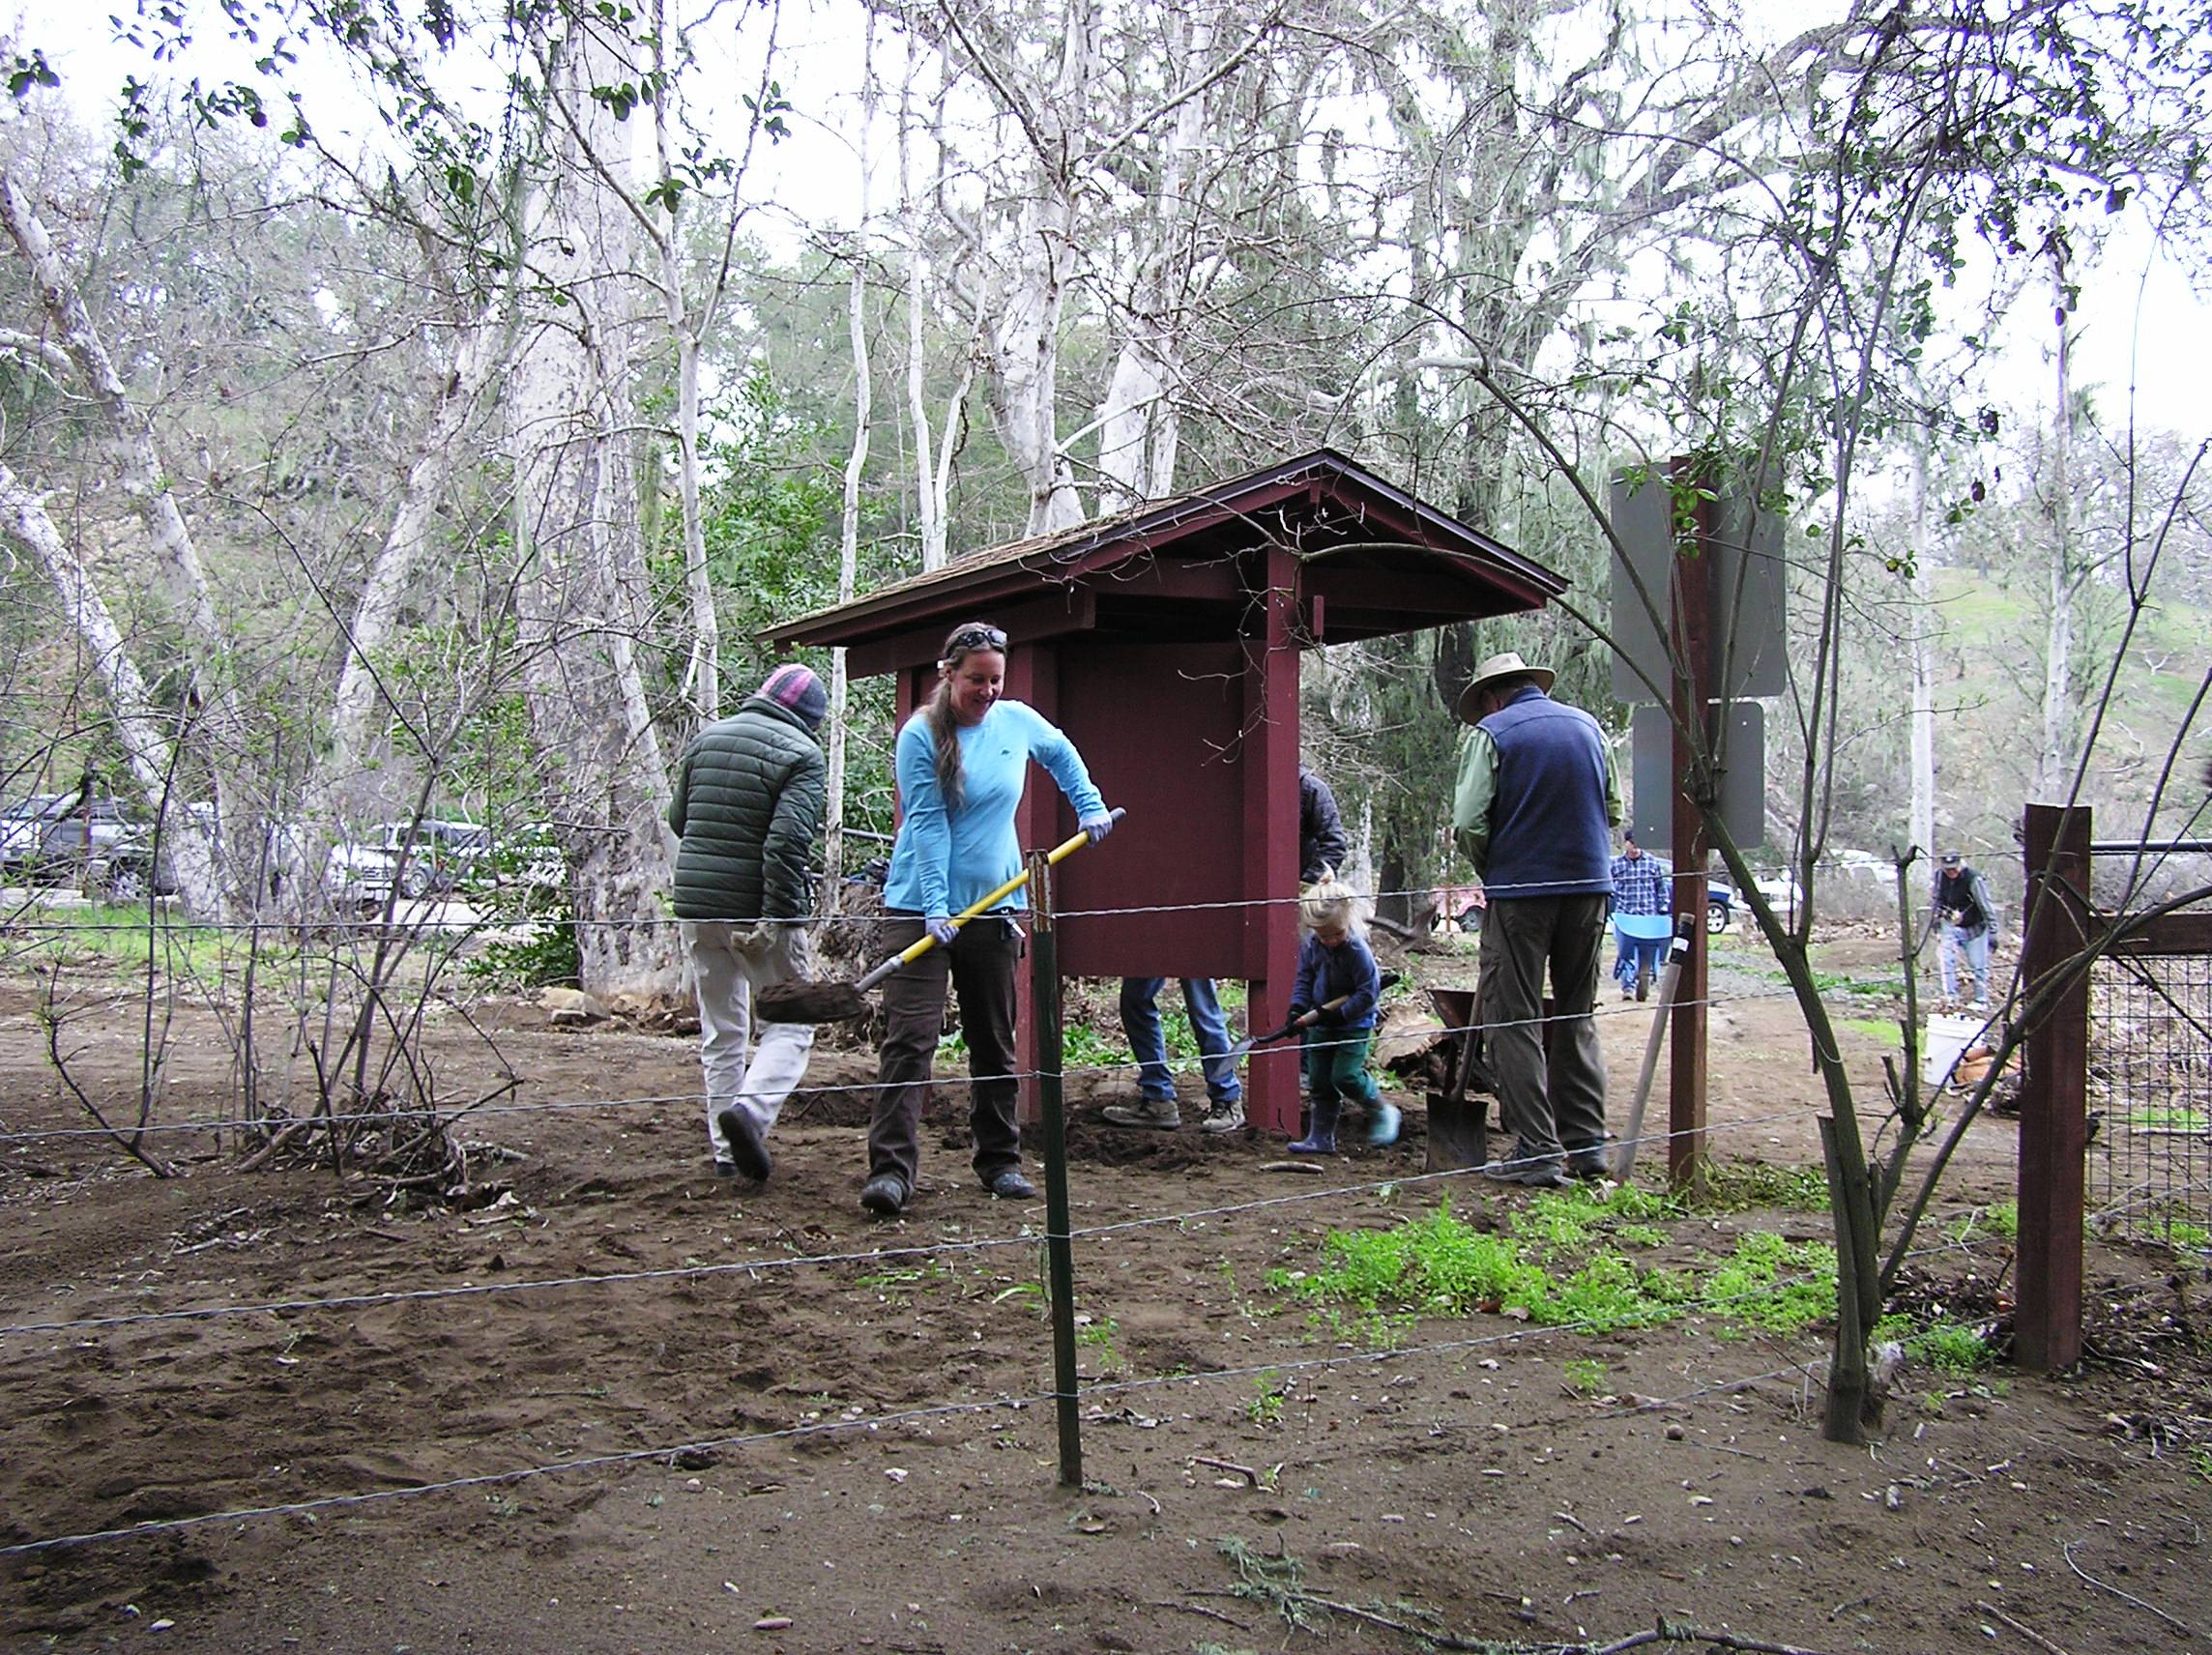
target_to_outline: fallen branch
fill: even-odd
[[[2196,1637],[2195,1629],[2145,1601],[2090,1575],[2074,1560],[2073,1550],[2076,1542],[2068,1541],[2063,1544],[2062,1553],[2071,1569],[2084,1582],[2147,1611],[2186,1636]]]
[[[2051,1655],[2069,1655],[2064,1649],[1994,1606],[1987,1603],[1975,1602],[1974,1609],[2001,1622]]]

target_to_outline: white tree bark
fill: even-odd
[[[0,529],[29,552],[50,581],[71,627],[81,642],[114,715],[116,735],[139,793],[158,808],[165,804],[177,770],[177,751],[168,732],[172,717],[158,707],[80,553],[64,540],[40,499],[4,465],[0,465]],[[197,815],[186,809],[165,809],[160,836],[188,911],[195,916],[219,915],[223,905],[214,842]]]
[[[563,822],[585,987],[596,994],[671,995],[683,981],[673,929],[662,923],[661,903],[672,875],[674,841],[664,819],[671,788],[634,650],[650,626],[633,452],[633,337],[648,295],[633,272],[635,219],[604,160],[626,154],[625,134],[589,88],[616,76],[619,69],[588,36],[577,33],[544,46],[545,85],[567,111],[525,212],[533,272],[561,300],[534,314],[505,397],[515,474],[517,542],[529,569],[520,623],[526,690],[538,738],[546,753],[550,813]]]
[[[662,188],[662,220],[652,228],[657,250],[665,319],[676,347],[678,385],[678,475],[686,592],[690,613],[691,646],[684,679],[684,689],[702,723],[719,717],[718,618],[707,564],[699,483],[699,390],[700,318],[691,314],[687,301],[683,259],[684,191],[670,188],[676,181],[670,147],[669,101],[675,97],[672,24],[664,0],[654,0],[654,65],[660,73],[660,90],[650,105]]]
[[[1922,432],[1912,441],[1911,508],[1914,557],[1914,605],[1911,624],[1910,842],[1927,854],[1935,854],[1935,791],[1933,662],[1937,618],[1934,604],[1927,506],[1928,436]]]
[[[849,341],[855,384],[855,423],[853,443],[844,471],[840,522],[839,602],[850,600],[856,591],[862,479],[871,444],[872,374],[866,329],[866,234],[868,219],[868,142],[878,101],[873,63],[874,19],[871,14],[864,46],[862,114],[859,150],[860,187],[858,223],[852,239],[848,307]],[[826,801],[825,876],[821,900],[826,909],[833,901],[842,876],[847,747],[846,710],[849,689],[844,648],[833,651],[830,702]],[[900,145],[903,170],[905,144],[902,105]],[[918,439],[926,456],[926,431]]]
[[[2072,663],[2075,595],[2078,583],[2070,478],[2074,423],[2074,401],[2071,391],[2071,299],[2063,247],[2055,244],[2052,250],[2056,327],[2056,399],[2052,465],[2046,492],[2046,514],[2050,524],[2049,610],[2046,643],[2041,742],[2034,798],[2054,804],[2064,801],[2072,782]]]
[[[484,392],[494,375],[511,362],[512,332],[495,304],[462,333],[454,360],[366,579],[345,637],[342,665],[334,702],[330,744],[310,787],[309,816],[335,822],[357,815],[368,801],[353,797],[371,741],[370,721],[382,698],[378,682],[378,658],[391,644],[399,618],[416,586],[441,506]]]
[[[160,458],[150,423],[131,396],[73,281],[64,266],[39,215],[5,164],[0,164],[0,217],[29,268],[43,307],[71,362],[108,421],[117,461],[118,480],[139,517],[163,578],[168,603],[185,636],[187,668],[198,712],[188,728],[188,743],[204,768],[215,800],[218,825],[230,819],[230,767],[244,760],[243,725],[229,682],[229,642],[217,616],[210,585]],[[160,792],[148,796],[149,805],[160,806]],[[194,910],[212,917],[220,908]],[[164,789],[174,772],[164,772]]]

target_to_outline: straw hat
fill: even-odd
[[[1471,724],[1478,721],[1472,710],[1474,701],[1483,690],[1499,682],[1512,679],[1525,679],[1533,682],[1537,688],[1549,692],[1556,675],[1549,669],[1529,666],[1517,653],[1507,652],[1490,657],[1480,663],[1469,684],[1462,690],[1455,705],[1455,714],[1461,721]]]

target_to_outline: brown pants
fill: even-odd
[[[1605,1143],[1606,1080],[1603,1058],[1591,1018],[1606,924],[1606,895],[1574,895],[1492,899],[1485,913],[1480,950],[1479,1001],[1486,1056],[1496,1078],[1502,1124],[1516,1134],[1516,1160],[1591,1152]],[[1547,1043],[1542,1002],[1547,965],[1558,1026]]]
[[[1020,1166],[1015,1043],[1015,967],[1024,950],[1024,939],[1011,915],[986,915],[965,924],[949,948],[937,945],[893,973],[882,985],[887,1026],[880,1052],[879,1082],[869,1138],[869,1177],[890,1173],[902,1178],[910,1193],[917,1186],[919,1127],[942,1027],[948,979],[957,996],[961,1027],[969,1051],[974,1170],[986,1184],[999,1170]],[[898,953],[925,934],[921,917],[892,914],[883,921],[877,936],[882,956]]]

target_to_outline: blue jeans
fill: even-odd
[[[1140,1094],[1150,1099],[1174,1099],[1177,1091],[1168,1065],[1164,1034],[1156,1002],[1166,977],[1123,977],[1119,1005],[1124,1031],[1139,1066]],[[1242,1092],[1234,1062],[1227,1057],[1231,1042],[1212,978],[1179,979],[1189,1019],[1201,1055],[1208,1096],[1219,1104],[1239,1101]]]
[[[1974,1000],[1988,999],[1990,980],[1990,932],[1986,927],[1970,932],[1959,926],[1944,925],[1938,939],[1938,960],[1942,991],[1946,999],[1958,996],[1958,963],[1962,954],[1973,984]]]

